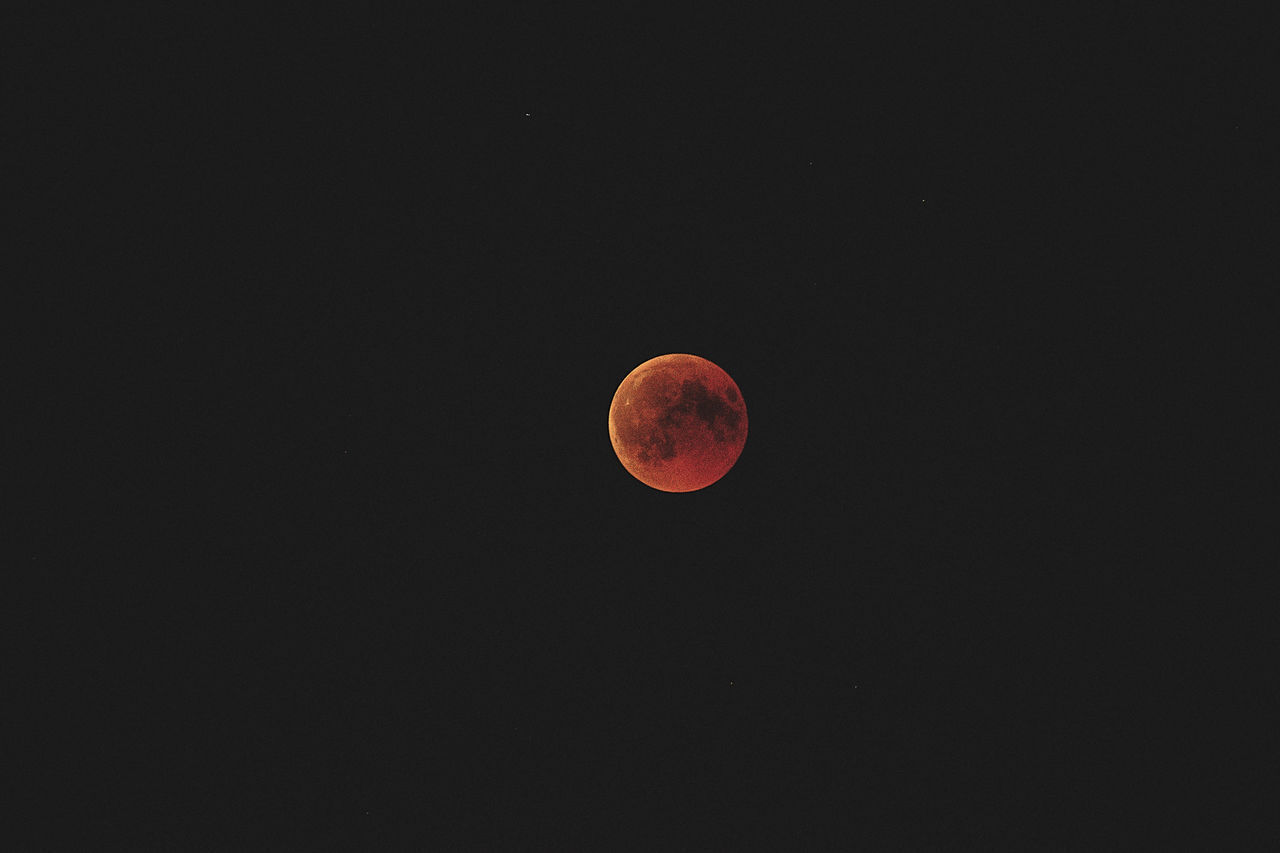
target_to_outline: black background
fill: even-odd
[[[742,9],[663,14],[635,3],[589,14],[263,11],[245,4],[196,17],[160,6],[83,17],[42,5],[8,15],[4,68],[19,274],[20,435],[12,456],[23,503],[11,619],[23,775],[11,849],[1011,849],[1118,850],[1166,833],[1198,845],[1252,838],[1263,795],[1239,779],[1246,752],[1227,729],[1199,732],[1224,669],[1187,618],[1207,605],[1192,562],[1212,555],[1175,516],[1220,458],[1191,434],[1189,394],[1222,384],[1208,365],[1222,303],[1199,290],[1239,280],[1269,221],[1242,212],[1264,158],[1254,80],[1266,76],[1244,49],[1261,22],[1092,11],[942,12],[934,6],[746,16]],[[704,355],[734,376],[750,410],[750,437],[736,468],[709,489],[679,496],[652,491],[625,474],[610,448],[605,422],[613,389],[640,362],[670,351]],[[1242,810],[1226,820],[1183,806],[1225,796]]]

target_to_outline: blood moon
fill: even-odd
[[[665,492],[687,492],[701,489],[721,479],[734,466],[746,441],[748,423],[746,409],[740,390],[728,373],[708,359],[688,354],[667,354],[647,360],[629,373],[615,392],[609,414],[609,432],[614,450],[625,469],[644,484]]]

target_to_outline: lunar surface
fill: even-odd
[[[721,479],[735,465],[747,438],[747,412],[740,390],[728,373],[707,359],[687,354],[668,354],[645,361],[625,378],[614,395],[609,415],[609,433],[615,451],[624,468],[647,486],[666,492],[687,492],[701,489]]]

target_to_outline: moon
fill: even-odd
[[[726,371],[707,359],[691,354],[666,354],[645,361],[628,374],[614,394],[609,414],[609,434],[614,450],[625,469],[644,484],[664,492],[688,492],[702,489],[720,480],[737,462],[747,438],[748,414],[739,388]]]

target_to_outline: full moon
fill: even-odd
[[[748,421],[745,404],[738,386],[727,372],[709,360],[690,354],[667,354],[647,360],[629,373],[615,392],[609,414],[609,435],[616,454],[627,471],[647,486],[666,492],[687,492],[702,489],[721,479],[735,464],[746,442]]]

